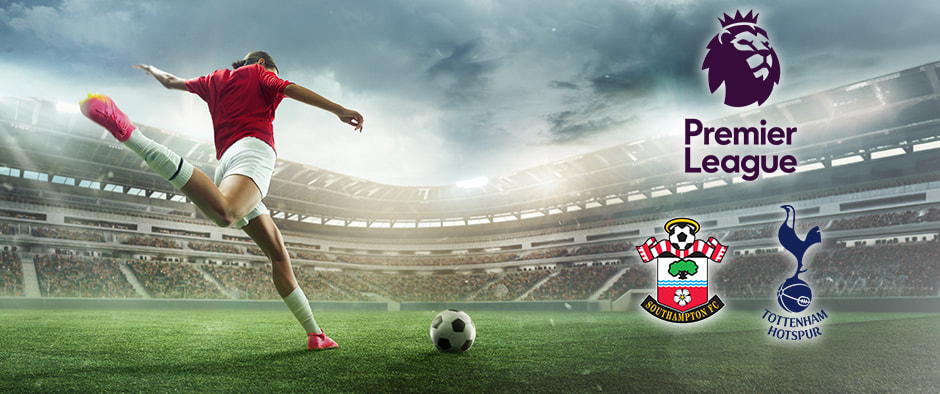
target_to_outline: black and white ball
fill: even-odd
[[[464,312],[453,309],[448,309],[438,314],[433,320],[430,327],[430,338],[435,347],[441,351],[451,353],[460,353],[469,349],[474,342],[476,333],[475,326],[471,318]]]
[[[678,223],[670,227],[671,231],[669,239],[673,247],[679,250],[685,250],[692,246],[695,240],[695,236],[694,233],[696,229],[692,224],[686,223]]]

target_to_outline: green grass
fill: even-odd
[[[434,312],[317,312],[317,318],[341,348],[318,352],[305,352],[305,336],[288,312],[96,311],[0,310],[0,392],[41,391],[99,392],[103,391],[318,392],[601,392],[667,391],[746,392],[783,391],[892,392],[935,391],[940,385],[940,314],[829,313],[818,340],[797,345],[770,340],[759,312],[728,311],[692,326],[670,325],[638,313],[530,313],[470,312],[479,329],[476,343],[466,354],[441,354],[429,343],[428,328]]]

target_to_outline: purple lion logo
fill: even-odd
[[[724,14],[724,20],[718,18],[723,30],[712,38],[706,47],[708,50],[702,68],[708,70],[709,88],[713,94],[723,83],[725,87],[725,104],[729,106],[742,107],[755,103],[762,105],[771,93],[775,85],[779,83],[780,71],[779,62],[776,54],[769,42],[767,32],[756,24],[758,15],[750,11],[744,16],[738,10],[734,17]]]

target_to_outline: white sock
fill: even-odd
[[[181,189],[190,179],[194,171],[194,167],[180,156],[165,146],[155,142],[141,133],[139,129],[135,129],[124,143],[125,145],[144,159],[148,166],[178,189]]]
[[[315,320],[310,307],[309,302],[304,293],[298,285],[289,295],[282,297],[285,303],[295,317],[301,324],[307,333],[322,333]]]

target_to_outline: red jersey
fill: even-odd
[[[265,70],[261,65],[253,64],[233,70],[224,69],[215,71],[207,75],[185,81],[185,86],[189,91],[198,95],[207,102],[213,123],[217,160],[231,146],[243,137],[255,137],[265,142],[274,149],[273,122],[276,109],[284,97],[283,90],[290,82],[279,78],[275,73]]]

